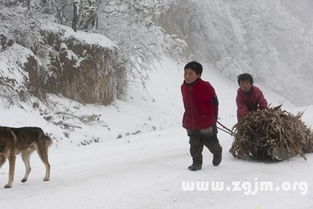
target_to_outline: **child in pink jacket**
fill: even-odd
[[[261,90],[253,85],[253,79],[251,75],[247,73],[243,73],[245,74],[240,74],[238,77],[238,83],[240,87],[237,92],[236,102],[237,104],[237,117],[238,121],[242,120],[250,111],[255,111],[259,109],[266,109],[268,108],[268,104]]]

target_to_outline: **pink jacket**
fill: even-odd
[[[238,121],[242,119],[245,116],[251,111],[255,111],[258,109],[264,109],[268,108],[268,104],[261,90],[258,88],[254,86],[252,86],[250,92],[244,92],[239,88],[237,92],[236,102],[237,104],[237,117]]]

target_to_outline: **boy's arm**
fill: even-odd
[[[217,121],[218,115],[218,108],[219,104],[217,96],[215,95],[213,98],[214,110],[216,119]]]
[[[218,111],[219,103],[215,90],[212,86],[209,86],[208,93],[209,91],[209,95],[208,96],[213,100],[211,101],[213,104],[214,112],[215,116],[215,120],[217,120],[218,116]]]
[[[259,98],[259,109],[263,110],[261,109],[267,109],[268,108],[268,104],[267,101],[264,96],[262,92],[263,91],[260,91]]]
[[[244,103],[241,96],[237,95],[236,99],[237,107],[237,119],[239,120],[245,116],[249,113],[249,109],[248,108]]]

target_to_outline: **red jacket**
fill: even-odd
[[[237,117],[238,121],[248,114],[251,111],[255,111],[258,109],[264,109],[268,108],[268,104],[266,100],[263,95],[262,91],[258,88],[254,86],[253,85],[250,92],[244,92],[239,88],[237,92],[236,102],[237,104]]]
[[[183,127],[189,130],[197,130],[210,127],[216,124],[217,117],[218,113],[218,102],[216,94],[214,89],[209,82],[204,81],[200,78],[192,84],[182,83],[181,89],[183,100],[185,110],[183,118]]]

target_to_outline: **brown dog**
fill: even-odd
[[[25,165],[26,171],[24,176],[21,182],[26,182],[28,177],[31,170],[30,163],[30,157],[33,151],[36,149],[40,158],[43,162],[46,168],[46,174],[43,181],[49,181],[50,177],[50,165],[48,159],[48,148],[52,143],[51,138],[45,134],[41,128],[35,127],[23,127],[19,128],[3,127],[0,126],[0,168],[5,163],[6,157],[9,161],[9,175],[8,182],[5,186],[5,188],[11,188],[13,183],[15,168],[16,155],[21,153],[23,161]]]

